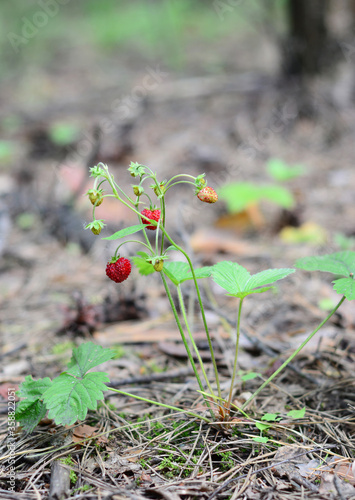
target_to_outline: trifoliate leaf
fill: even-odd
[[[115,357],[115,352],[107,348],[104,348],[91,342],[86,342],[73,350],[72,357],[68,365],[66,372],[76,377],[83,377],[87,371]]]
[[[333,281],[334,285],[334,290],[338,293],[345,296],[348,300],[355,300],[355,283],[354,279],[349,277],[350,278],[343,278]]]
[[[185,281],[193,279],[189,264],[184,262],[168,262],[164,264],[163,271],[176,286],[180,284]],[[212,266],[206,266],[201,268],[193,270],[195,271],[196,278],[201,278],[210,277],[212,270]]]
[[[123,229],[119,231],[108,237],[107,237],[101,239],[108,240],[116,240],[130,235],[138,232],[144,228],[145,228],[145,224],[140,224],[132,226]]]
[[[46,415],[47,409],[44,403],[38,399],[33,401],[29,400],[25,400],[20,402],[17,406],[16,411],[16,419],[20,424],[23,429],[27,432],[32,432],[41,420]]]
[[[284,278],[295,271],[294,269],[271,269],[252,275],[242,266],[236,263],[224,261],[213,266],[212,271],[212,277],[214,281],[228,292],[228,295],[234,296],[239,298],[243,298],[252,293],[261,293],[268,290],[273,287],[263,287],[263,285],[270,284]]]
[[[287,413],[287,416],[291,418],[298,419],[299,419],[304,417],[306,412],[306,408],[305,407],[299,410],[292,410]]]
[[[295,267],[309,271],[315,271],[315,270],[327,272],[348,277],[355,273],[355,251],[343,251],[341,252],[337,252],[321,256],[315,256],[298,259],[295,264]]]
[[[84,420],[89,409],[94,410],[97,408],[97,401],[104,399],[103,391],[107,390],[105,383],[109,381],[108,375],[100,372],[91,372],[86,374],[83,378],[76,378],[68,373],[63,373],[53,380],[52,386],[43,394],[44,402],[49,410],[48,417],[54,419],[56,424],[71,425],[78,420]]]

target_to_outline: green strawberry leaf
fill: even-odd
[[[176,286],[180,284],[185,281],[193,279],[189,264],[184,262],[168,262],[164,264],[163,271]],[[210,276],[212,271],[212,266],[206,266],[195,270],[196,278],[204,278]]]
[[[258,273],[251,276],[250,280],[248,282],[248,289],[253,289],[257,287],[264,286],[273,283],[286,277],[290,274],[294,273],[295,271],[294,269],[286,268],[282,268],[280,269],[269,269]]]
[[[244,382],[255,379],[256,378],[261,375],[260,373],[256,372],[250,372],[241,376],[241,380]]]
[[[16,410],[16,419],[20,424],[23,429],[27,432],[31,433],[38,424],[45,416],[47,412],[47,409],[44,403],[38,399],[32,401],[30,400],[25,400],[18,403]]]
[[[103,391],[107,390],[105,383],[109,381],[108,375],[100,372],[92,372],[88,373],[81,378],[75,378],[70,374],[64,372],[53,380],[51,387],[43,394],[44,402],[49,410],[48,417],[54,419],[57,424],[68,425],[72,425],[78,420],[84,420],[89,409],[96,410],[97,406],[97,401],[104,399]]]
[[[180,284],[183,281],[187,274],[189,270],[190,269],[188,264],[183,262],[169,262],[164,265],[163,271],[168,277],[176,286]]]
[[[16,419],[26,432],[32,432],[41,419],[45,416],[47,410],[45,405],[41,400],[44,392],[51,386],[52,382],[49,377],[37,380],[33,380],[31,375],[27,375],[16,393],[20,397],[24,399],[17,404],[16,411]]]
[[[28,375],[19,387],[19,389],[16,393],[19,397],[27,400],[33,402],[41,398],[44,392],[51,386],[52,382],[50,378],[46,377],[42,379],[34,380],[31,375]]]
[[[299,259],[295,262],[295,267],[309,271],[321,271],[343,276],[350,277],[355,273],[355,251],[343,251],[321,256],[306,257]]]
[[[261,443],[266,443],[270,440],[266,437],[264,437],[258,436],[253,438],[253,441]]]
[[[131,226],[123,229],[117,232],[110,236],[102,238],[102,239],[107,240],[116,240],[132,234],[136,233],[145,228],[145,224],[139,224],[137,225]]]
[[[133,257],[132,260],[134,264],[137,268],[139,273],[144,276],[150,275],[151,274],[155,272],[154,266],[150,263],[145,260],[145,258],[137,257]]]
[[[87,371],[94,367],[115,357],[115,352],[107,348],[104,348],[91,342],[87,342],[73,349],[72,357],[67,366],[68,368],[66,372],[76,377],[83,377]],[[52,382],[54,383],[56,379]]]
[[[263,287],[263,285],[270,284],[286,277],[296,271],[293,269],[271,269],[252,275],[241,265],[228,261],[224,261],[213,266],[212,273],[212,277],[214,281],[228,292],[228,295],[243,298],[252,293],[261,293],[268,290],[273,287]]]
[[[259,293],[262,293],[271,289],[275,289],[275,287],[273,286],[268,286],[270,287],[265,287],[253,290],[246,292],[242,292],[235,294],[225,294],[228,296],[233,296],[239,298],[243,298],[247,296],[248,295]]]
[[[304,417],[306,412],[306,408],[305,407],[299,410],[292,410],[287,413],[287,416],[291,418],[298,419],[299,419]]]
[[[355,282],[353,278],[347,277],[349,278],[343,278],[333,281],[334,287],[333,287],[335,291],[339,294],[343,295],[349,300],[355,300]]]
[[[165,255],[168,251],[172,250],[176,250],[176,247],[173,245],[171,245],[165,249],[164,254]]]
[[[261,418],[261,420],[269,421],[270,422],[274,422],[281,418],[277,413],[265,413]]]
[[[270,425],[268,424],[264,424],[260,422],[257,422],[256,420],[255,425],[261,432],[270,428]]]
[[[212,278],[216,283],[229,292],[229,294],[237,296],[245,291],[248,282],[251,276],[249,272],[242,266],[236,263],[228,261],[224,261],[213,266],[212,274]]]

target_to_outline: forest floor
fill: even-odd
[[[162,180],[177,173],[204,174],[216,191],[228,182],[275,183],[265,169],[269,159],[280,158],[289,165],[304,165],[304,174],[284,184],[294,195],[296,205],[288,212],[265,200],[238,215],[230,214],[222,200],[214,205],[201,206],[189,186],[168,191],[166,224],[174,237],[189,249],[196,265],[212,265],[222,260],[236,261],[253,273],[272,267],[292,267],[297,258],[354,248],[355,192],[354,148],[355,110],[336,105],[325,82],[313,82],[306,95],[296,84],[286,86],[276,78],[251,72],[207,77],[177,77],[155,65],[141,70],[127,65],[119,86],[101,76],[82,90],[80,71],[71,73],[70,87],[64,74],[49,77],[44,86],[43,75],[33,76],[27,96],[41,83],[49,94],[39,107],[39,94],[24,108],[14,89],[5,88],[9,95],[1,115],[17,116],[17,126],[9,125],[5,137],[19,145],[9,167],[3,159],[0,176],[1,318],[0,416],[1,428],[0,497],[6,499],[30,499],[51,498],[150,499],[295,499],[355,499],[354,455],[355,395],[355,308],[347,301],[292,363],[250,406],[247,418],[237,413],[229,425],[210,423],[123,396],[107,394],[96,412],[90,412],[86,420],[64,429],[46,418],[29,436],[17,429],[15,455],[16,491],[9,490],[8,389],[17,388],[29,373],[35,378],[53,377],[62,372],[75,346],[88,340],[117,350],[116,358],[102,366],[114,386],[143,397],[206,414],[203,399],[199,394],[158,274],[147,278],[134,269],[129,280],[119,285],[109,281],[104,269],[115,248],[114,242],[104,241],[83,229],[92,216],[89,202],[83,195],[91,185],[88,169],[100,161],[108,164],[120,184],[129,190],[132,179],[127,171],[131,160],[150,166]],[[329,275],[299,271],[279,284],[275,293],[253,295],[245,300],[239,361],[241,373],[258,372],[258,378],[236,382],[234,403],[238,406],[304,340],[338,300]],[[236,301],[212,285],[203,295],[224,391],[228,390],[235,331],[224,318],[235,318]],[[107,222],[104,237],[136,220],[114,200],[106,200],[96,213]],[[69,144],[53,136],[53,124],[72,123],[82,131]],[[200,318],[194,318],[196,340],[212,373]],[[276,413],[280,417],[262,432],[253,422],[267,413]],[[292,419],[286,413],[306,408],[304,418]],[[135,255],[136,245],[126,245],[126,256]],[[146,89],[147,74],[154,78],[152,88]],[[103,132],[97,137],[94,129],[99,123]]]

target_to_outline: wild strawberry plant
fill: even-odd
[[[132,162],[128,170],[137,182],[132,188],[132,193],[128,194],[117,184],[107,166],[101,163],[90,169],[95,185],[86,193],[93,206],[93,220],[85,227],[98,235],[105,225],[103,220],[96,219],[95,210],[107,196],[112,196],[132,210],[137,216],[137,224],[120,230],[103,239],[114,241],[124,239],[118,246],[106,268],[107,277],[119,284],[129,278],[133,264],[143,276],[155,272],[159,273],[201,393],[210,412],[210,418],[154,401],[148,400],[126,392],[108,387],[109,378],[106,373],[89,370],[114,357],[114,351],[97,346],[91,342],[85,343],[74,349],[72,358],[66,370],[53,380],[47,378],[34,380],[28,375],[17,393],[22,398],[17,409],[17,419],[26,431],[31,431],[46,414],[58,424],[69,425],[86,417],[87,411],[96,409],[98,400],[103,399],[103,392],[109,390],[191,415],[210,422],[216,419],[228,422],[232,409],[246,415],[244,411],[251,401],[283,370],[335,312],[346,299],[355,300],[355,252],[345,251],[322,256],[299,259],[294,267],[308,271],[322,271],[337,274],[337,279],[333,281],[335,291],[342,296],[330,313],[284,363],[261,385],[241,408],[235,407],[232,402],[237,373],[243,301],[251,294],[264,293],[273,288],[273,284],[295,272],[295,268],[267,269],[252,275],[242,266],[235,262],[224,261],[210,267],[194,268],[188,253],[171,237],[166,228],[166,212],[165,197],[168,190],[180,183],[189,184],[200,201],[211,204],[218,200],[218,195],[212,187],[206,185],[204,174],[196,177],[186,174],[178,174],[167,180],[160,181],[156,174],[146,166]],[[239,300],[236,310],[236,338],[233,368],[228,393],[222,394],[217,364],[199,287],[198,280],[209,278],[223,288],[227,294]],[[184,282],[189,280],[193,283],[208,344],[214,373],[213,381],[208,378],[206,368],[194,339],[184,302],[183,291]],[[120,253],[120,249],[129,241],[145,247],[130,259]],[[177,250],[182,255],[183,261],[169,261],[170,250]],[[172,297],[171,286],[176,288],[180,310],[179,314]],[[139,232],[144,236],[139,240],[125,239]],[[155,231],[152,244],[146,231]],[[267,424],[255,421],[261,428]]]

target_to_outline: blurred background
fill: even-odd
[[[188,241],[193,251],[205,262],[212,262],[221,252],[236,260],[261,257],[279,259],[277,266],[292,265],[292,258],[308,252],[354,248],[354,187],[355,7],[355,0],[132,0],[125,2],[110,0],[34,0],[5,2],[0,2],[1,19],[0,104],[0,262],[1,323],[3,338],[20,339],[25,328],[39,338],[47,330],[67,328],[72,320],[78,324],[84,309],[87,331],[93,331],[97,322],[140,317],[140,309],[135,300],[144,293],[144,283],[132,291],[126,283],[119,291],[104,275],[105,264],[115,249],[83,228],[91,219],[91,209],[84,194],[91,185],[87,169],[101,161],[108,164],[123,187],[130,190],[131,179],[126,170],[132,160],[148,165],[164,179],[177,172],[206,173],[208,183],[220,193],[220,203],[202,210],[188,190],[179,188],[168,198],[172,213],[167,225]],[[104,236],[134,221],[130,213],[107,199],[96,214],[107,222]],[[106,301],[123,304],[121,289],[131,300],[126,309],[114,315]],[[102,308],[92,313],[92,304]]]

